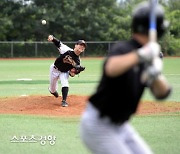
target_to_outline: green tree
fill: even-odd
[[[9,0],[0,0],[0,10],[1,8],[0,17],[1,24],[0,27],[0,40],[3,41],[7,40],[28,41],[46,41],[48,34],[52,34],[59,38],[63,41],[74,41],[80,39],[84,39],[88,41],[114,41],[127,39],[131,37],[131,13],[136,4],[144,0],[124,0],[120,1],[114,0],[57,0],[50,1],[44,0],[31,0],[31,3],[25,3],[21,0],[17,1]],[[180,23],[179,19],[180,13],[180,5],[179,0],[159,0],[159,4],[160,3],[165,7],[167,19],[170,21],[170,26],[167,31],[167,34],[162,38],[161,43],[163,45],[163,49],[164,53],[169,54],[178,54],[179,49],[180,27]],[[46,19],[47,23],[46,25],[42,25],[41,22],[42,19]]]

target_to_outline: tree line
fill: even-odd
[[[63,41],[72,41],[80,39],[83,39],[87,41],[114,41],[127,39],[131,37],[131,13],[133,9],[136,4],[143,0],[123,0],[119,1],[115,0],[55,0],[51,1],[43,0],[30,0],[31,3],[24,3],[24,0],[0,0],[0,7],[1,10],[0,15],[0,41],[46,41],[48,35],[52,34]],[[171,23],[164,37],[160,41],[164,54],[169,55],[180,55],[179,51],[180,47],[180,23],[179,19],[180,13],[180,5],[179,0],[158,0],[164,6],[166,15],[166,19]],[[42,25],[41,22],[42,19],[46,19],[47,23],[46,25]]]

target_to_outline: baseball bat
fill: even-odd
[[[157,2],[159,1],[155,0],[149,0],[150,7],[149,22],[149,34],[148,32],[149,36],[148,35],[149,39],[149,42],[156,42],[157,40],[157,30],[156,15],[156,11],[155,13]],[[144,83],[147,82],[147,79],[149,75],[147,74],[146,70],[149,66],[149,63],[146,63],[145,65],[145,69],[146,68],[141,77],[141,81]],[[151,62],[150,62],[151,64],[153,63]]]
[[[156,12],[156,7],[158,3],[158,0],[152,0],[148,1],[150,2],[150,11],[149,26],[149,40],[153,42],[156,42],[157,40],[157,29],[156,18],[156,14],[155,10]]]

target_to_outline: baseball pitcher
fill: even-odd
[[[63,107],[67,107],[68,105],[67,101],[66,101],[68,94],[69,88],[69,84],[68,80],[69,76],[73,77],[86,69],[82,66],[80,64],[80,55],[85,49],[87,45],[85,41],[83,40],[79,40],[75,45],[74,49],[72,49],[63,43],[52,35],[49,35],[48,37],[48,41],[55,43],[54,44],[57,48],[60,54],[59,57],[57,57],[54,63],[50,67],[50,81],[49,92],[57,98],[59,95],[57,91],[58,87],[58,80],[60,80],[62,88],[62,101],[61,106]]]

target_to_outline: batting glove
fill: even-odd
[[[137,52],[139,59],[140,62],[146,62],[148,63],[152,62],[153,59],[158,56],[161,50],[161,48],[159,44],[155,42],[150,42],[141,48],[137,50]]]
[[[145,84],[150,87],[155,79],[157,79],[158,76],[161,75],[162,69],[163,69],[163,65],[162,60],[158,57],[157,57],[153,59],[152,64],[147,67],[143,72],[141,77],[141,81],[144,85]]]

